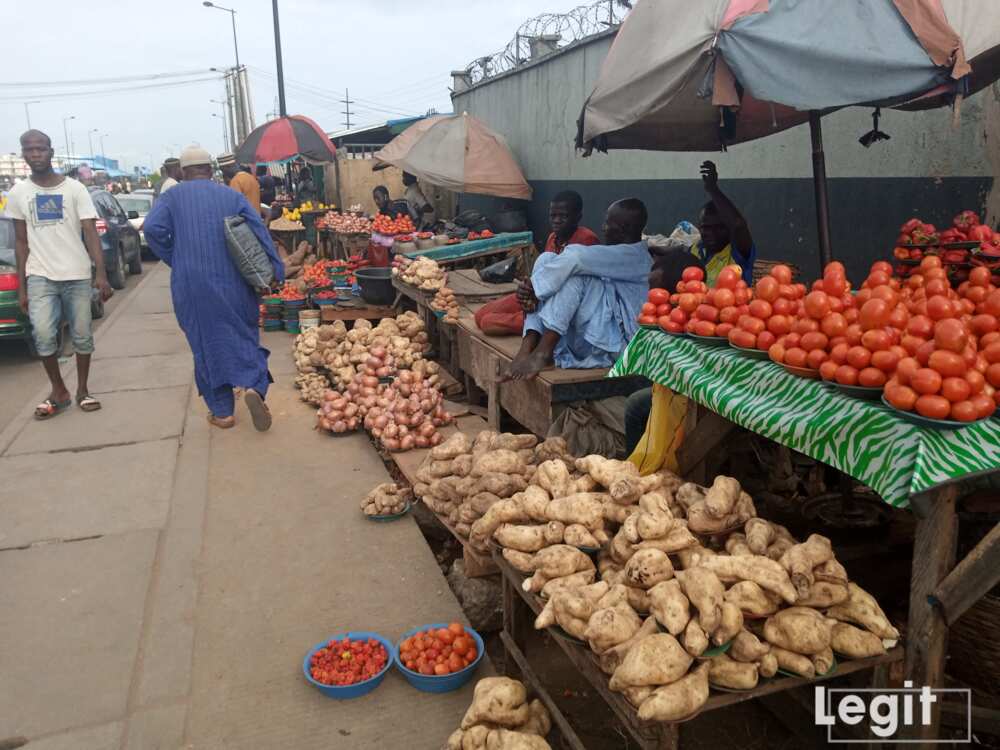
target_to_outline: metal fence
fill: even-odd
[[[558,37],[562,46],[620,25],[630,9],[630,3],[619,0],[599,0],[593,4],[579,6],[566,13],[558,14],[543,14],[526,21],[517,31],[510,43],[501,51],[475,60],[466,67],[469,83],[473,84],[516,68],[531,60],[531,40],[541,37]]]

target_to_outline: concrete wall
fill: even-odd
[[[717,163],[724,188],[743,210],[753,230],[760,257],[793,260],[814,274],[818,269],[810,138],[805,126],[732,148],[724,154],[617,151],[580,158],[572,146],[582,104],[592,89],[614,33],[585,40],[531,64],[453,96],[455,112],[468,111],[504,135],[536,193],[528,209],[533,230],[544,232],[548,199],[559,190],[572,188],[584,195],[586,223],[599,229],[604,210],[612,200],[632,194],[644,200],[651,212],[650,232],[669,232],[679,219],[694,219],[704,198],[697,166],[708,157]],[[871,127],[871,110],[852,107],[823,119],[835,254],[847,263],[853,277],[859,278],[872,260],[889,255],[899,225],[914,213],[934,223],[948,223],[953,215],[964,208],[984,209],[1000,164],[1000,89],[993,87],[964,102],[958,128],[953,128],[951,110],[917,113],[885,111],[879,128],[893,137],[866,150],[856,140]],[[492,208],[495,203],[463,195],[462,207]],[[1000,194],[989,199],[994,218],[1000,209]]]

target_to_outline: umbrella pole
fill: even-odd
[[[813,175],[817,222],[821,261],[824,266],[833,260],[830,231],[830,224],[828,190],[820,113],[816,109],[809,112],[809,120],[812,148]]]

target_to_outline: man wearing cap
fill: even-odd
[[[259,303],[256,291],[247,284],[229,255],[224,230],[224,218],[240,215],[265,249],[274,266],[277,280],[284,281],[284,268],[258,212],[241,194],[213,181],[212,155],[200,147],[190,146],[181,153],[180,164],[184,180],[159,199],[145,219],[144,231],[151,250],[171,267],[171,290],[175,314],[193,353],[196,384],[210,411],[209,423],[223,429],[235,426],[235,388],[242,388],[256,430],[269,429],[272,417],[264,401],[271,378],[268,368],[268,351],[260,346],[258,325]]]
[[[154,199],[158,197],[180,183],[182,177],[180,160],[172,157],[164,161],[161,173],[164,177],[158,185],[154,194]]]

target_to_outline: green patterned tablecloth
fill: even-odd
[[[851,398],[822,383],[793,376],[774,363],[751,360],[728,348],[712,347],[655,330],[640,329],[608,376],[642,375],[696,401],[738,425],[780,443],[849,474],[874,489],[888,504],[906,508],[911,496],[959,479],[1000,471],[1000,420],[993,419],[956,430],[940,430],[912,425],[881,404]]]

